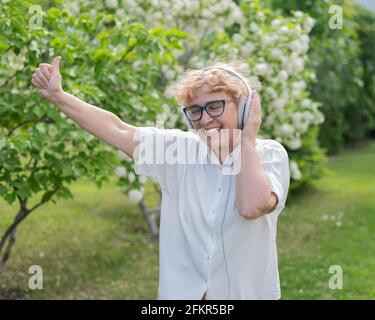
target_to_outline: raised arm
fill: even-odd
[[[124,122],[116,115],[108,111],[85,102],[68,93],[64,92],[62,86],[62,78],[58,68],[62,57],[56,57],[51,64],[41,63],[32,76],[32,82],[41,94],[42,96],[55,105],[65,114],[83,129],[106,143],[126,153],[129,157],[133,158],[134,151],[138,144],[137,140],[133,138],[138,132],[138,128],[130,125]]]

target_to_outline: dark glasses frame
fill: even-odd
[[[183,111],[187,118],[191,121],[200,121],[203,115],[203,111],[205,110],[207,114],[211,117],[217,117],[223,114],[226,106],[226,102],[229,102],[233,100],[230,100],[221,99],[219,100],[215,100],[209,101],[205,104],[204,105],[200,105],[196,104],[188,106],[183,108]],[[222,110],[220,114],[215,115],[211,115],[207,108],[212,104],[217,103],[219,102],[222,103]],[[191,108],[199,108],[200,110],[200,115],[198,119],[194,119],[194,120],[189,117],[189,110],[193,109]]]

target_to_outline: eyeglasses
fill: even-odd
[[[225,105],[226,101],[229,102],[233,100],[215,100],[207,102],[205,105],[193,105],[183,108],[183,111],[190,121],[198,121],[202,118],[203,112],[204,109],[211,117],[217,117],[223,114],[225,107]]]

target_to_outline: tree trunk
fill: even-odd
[[[16,227],[11,232],[7,238],[8,239],[7,242],[5,242],[3,246],[7,243],[4,253],[1,255],[0,262],[0,274],[3,272],[5,265],[10,255],[11,251],[12,248],[15,242]],[[2,250],[2,248],[0,248],[0,253]]]
[[[8,228],[3,235],[0,242],[0,276],[4,269],[6,263],[9,258],[12,248],[15,242],[16,237],[16,230],[19,223],[24,220],[31,211],[26,209],[26,201],[22,200],[24,201],[19,202],[21,207],[12,224]]]
[[[143,214],[143,215],[147,222],[149,226],[149,229],[151,233],[154,237],[157,237],[159,234],[159,228],[157,222],[157,218],[158,210],[152,209],[153,210],[147,209],[147,208],[145,204],[145,198],[141,198],[143,199],[139,202],[139,206]]]

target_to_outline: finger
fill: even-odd
[[[32,81],[31,81],[34,86],[38,89],[43,89],[43,88],[38,81],[34,78],[33,77]]]
[[[47,80],[51,79],[50,78],[50,72],[52,68],[50,65],[46,64],[41,64],[40,63],[39,68]]]
[[[39,76],[37,75],[35,79],[40,83],[41,83],[42,86],[46,88],[48,87],[48,82],[47,82]]]
[[[256,107],[255,106],[259,103],[259,96],[256,90],[255,89],[252,93],[252,106]]]
[[[252,113],[255,114],[260,114],[260,111],[261,109],[259,96],[256,90],[255,92],[255,89],[252,95],[252,102],[251,104],[252,108]]]
[[[32,76],[33,81],[34,79],[35,84],[39,86],[44,87],[44,85],[40,79],[39,80],[38,74],[36,71]]]
[[[46,63],[42,63],[38,65],[40,66],[38,67],[45,66],[49,68],[52,68],[51,64]]]
[[[41,78],[40,73],[41,72],[37,69],[33,75],[32,78],[37,81],[37,82],[42,84],[44,86],[45,84],[43,78]]]
[[[49,82],[42,72],[41,70],[40,70],[36,72],[36,78],[46,86],[48,86],[48,82]]]
[[[254,90],[252,94],[251,108],[250,109],[248,120],[249,127],[253,127],[255,128],[259,126],[261,122],[261,111],[260,107],[259,96],[255,90]]]
[[[59,72],[59,65],[62,58],[61,56],[56,56],[58,57],[55,57],[51,64],[51,65],[53,69],[51,70]]]

